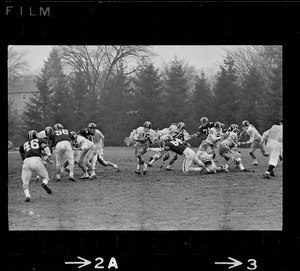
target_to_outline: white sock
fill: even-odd
[[[30,197],[29,189],[24,189],[24,192],[26,197]]]

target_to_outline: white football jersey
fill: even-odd
[[[78,135],[75,143],[77,143],[77,145],[78,145],[80,149],[84,151],[85,150],[91,149],[94,145],[95,144],[91,141],[80,135]]]
[[[144,126],[143,128],[142,126],[137,128],[134,136],[133,139],[139,141],[147,141],[145,140],[150,139],[151,141],[155,138],[156,132],[152,129],[148,129],[150,130],[146,132]]]
[[[209,133],[206,139],[206,140],[209,144],[214,145],[221,139],[218,138],[223,136],[223,135],[221,130],[218,130],[214,127],[212,127],[209,131]]]
[[[253,143],[251,142],[256,141],[259,140],[259,142],[262,138],[260,134],[255,127],[251,124],[246,128],[246,132],[250,137],[250,138],[247,143]]]
[[[173,138],[177,138],[184,142],[185,141],[190,139],[191,137],[189,133],[184,129],[180,130],[176,125],[171,125],[169,128],[169,133],[172,137]]]
[[[96,128],[94,135],[92,135],[92,142],[97,146],[101,146],[103,145],[104,135],[97,129]]]

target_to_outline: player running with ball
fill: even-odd
[[[154,142],[157,138],[155,137],[156,133],[155,132],[152,128],[152,124],[150,121],[146,121],[143,125],[143,126],[137,128],[135,133],[133,139],[136,143],[134,145],[135,150],[135,154],[137,161],[137,168],[135,171],[136,174],[141,174],[141,169],[144,175],[147,171],[147,165],[143,159],[142,157],[147,151],[148,146]]]

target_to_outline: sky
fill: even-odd
[[[224,50],[222,49],[229,46],[153,46],[153,50],[159,55],[153,60],[157,67],[161,67],[166,64],[170,61],[174,60],[175,56],[193,66],[195,66],[196,70],[209,69],[217,69],[222,62],[222,55],[224,55]],[[13,47],[18,50],[27,52],[26,57],[29,63],[30,72],[35,73],[39,73],[44,64],[47,59],[52,46],[37,46],[39,45],[27,46],[29,45],[23,46],[19,45]]]

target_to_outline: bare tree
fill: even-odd
[[[225,53],[230,56],[234,59],[238,74],[241,81],[245,76],[249,74],[249,72],[255,68],[260,71],[261,74],[268,82],[273,75],[273,69],[280,65],[279,60],[280,62],[282,57],[281,54],[281,46],[235,46],[231,48],[224,48]]]
[[[70,68],[74,71],[80,71],[84,74],[88,84],[89,90],[99,92],[103,89],[105,89],[109,78],[117,68],[121,60],[125,63],[139,62],[148,57],[154,55],[149,47],[150,46],[128,46],[121,45],[117,46],[64,46],[60,48],[61,57],[65,66]],[[135,68],[131,67],[131,72],[133,72]]]
[[[13,46],[9,46],[8,51],[8,85],[9,87],[13,85],[17,80],[19,76],[25,73],[28,69],[29,65],[27,60],[25,59],[27,52],[23,51],[19,51],[15,50]]]

